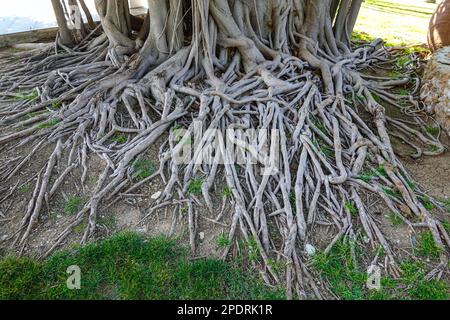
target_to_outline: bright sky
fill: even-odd
[[[55,26],[56,23],[52,8],[51,1],[49,0],[16,0],[10,1],[0,0],[0,34],[11,33]],[[93,0],[85,0],[86,4],[90,7],[92,13],[95,13]]]
[[[52,18],[52,8],[50,0],[16,0],[12,1],[1,1],[0,8],[0,17],[33,17],[40,18],[44,21],[46,21],[50,18]]]
[[[56,22],[54,17],[50,0],[14,0],[10,1],[4,0],[0,0],[0,34],[11,33],[55,26]],[[394,2],[405,4],[412,4],[432,7],[436,5],[426,4],[424,0],[395,0]],[[132,6],[140,6],[145,5],[146,0],[131,0]],[[90,8],[92,13],[95,14],[94,4],[94,0],[84,0]]]

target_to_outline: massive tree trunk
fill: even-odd
[[[53,8],[57,22],[59,30],[59,34],[61,38],[61,43],[65,45],[72,45],[73,43],[73,38],[71,33],[67,25],[67,21],[65,17],[64,11],[60,0],[51,0]]]
[[[12,240],[23,249],[39,218],[43,201],[49,202],[66,175],[75,170],[81,170],[81,184],[84,188],[89,170],[88,155],[97,155],[104,160],[105,168],[88,202],[46,252],[51,253],[83,221],[89,221],[81,242],[87,242],[96,233],[98,211],[118,201],[120,194],[129,194],[160,176],[165,185],[165,190],[142,221],[164,206],[173,205],[175,221],[185,221],[188,226],[192,251],[196,251],[197,217],[227,227],[230,245],[223,252],[225,258],[238,238],[243,238],[258,250],[266,281],[276,283],[284,276],[289,297],[321,296],[305,264],[305,247],[318,244],[317,231],[325,227],[334,234],[326,252],[342,237],[352,242],[362,233],[372,249],[382,246],[386,255],[387,272],[397,274],[395,251],[364,203],[362,192],[375,193],[392,211],[413,229],[417,223],[430,229],[441,249],[450,244],[449,238],[441,223],[430,214],[420,200],[426,195],[411,184],[411,178],[393,151],[387,125],[417,152],[416,156],[440,154],[445,150],[437,138],[411,129],[402,122],[385,116],[382,100],[404,110],[403,104],[419,107],[413,95],[405,97],[388,91],[396,86],[403,86],[411,81],[408,77],[393,79],[364,75],[364,69],[387,63],[389,54],[380,40],[352,49],[351,36],[362,0],[148,0],[149,12],[139,33],[132,30],[129,6],[126,0],[95,0],[104,33],[98,36],[91,32],[74,49],[64,48],[67,53],[55,55],[51,51],[29,58],[28,64],[4,69],[0,84],[5,97],[19,89],[36,89],[40,99],[1,108],[2,123],[11,125],[12,130],[0,136],[0,145],[32,144],[32,152],[24,159],[14,159],[6,163],[1,173],[4,182],[12,179],[26,161],[46,146],[53,145],[55,149],[45,167],[39,172],[35,190],[19,231]],[[139,181],[133,165],[166,132],[169,136],[160,149],[160,167],[156,174]],[[220,174],[226,181],[223,210],[217,211],[210,196]],[[234,163],[229,141],[239,145],[239,152],[246,159],[256,159],[256,166],[248,161]],[[195,140],[189,161],[180,162],[179,154],[193,134]],[[204,206],[193,192],[192,182],[203,178],[201,190]],[[245,135],[245,129],[261,129],[273,133],[270,137]],[[286,269],[281,273],[273,268],[273,259],[286,260]],[[55,164],[63,153],[67,159],[67,168],[59,171]],[[200,162],[209,149],[214,149],[211,163]],[[61,37],[67,41],[64,21],[58,19]],[[53,1],[57,17],[61,17],[58,1]],[[372,116],[369,124],[363,120],[360,113]],[[446,251],[442,250],[442,266],[446,266]],[[179,128],[186,129],[180,138],[175,135]],[[258,155],[264,149],[270,150],[268,157]],[[125,140],[113,140],[116,135],[126,136]],[[278,155],[280,161],[268,161]]]

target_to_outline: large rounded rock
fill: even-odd
[[[447,132],[450,136],[450,46],[441,49],[435,53],[429,62],[424,73],[423,84],[421,92],[421,99],[425,104],[429,112],[434,112],[436,116],[436,119],[439,123]]]
[[[445,0],[439,4],[436,11],[433,15],[430,22],[428,37],[428,43],[431,50],[434,51],[438,50],[440,48],[450,45],[450,0]]]

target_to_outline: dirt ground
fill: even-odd
[[[118,232],[133,231],[150,237],[159,236],[166,236],[175,237],[185,244],[189,245],[189,238],[187,214],[175,212],[171,206],[156,211],[147,218],[148,212],[154,201],[151,196],[164,190],[165,186],[161,179],[157,177],[139,189],[137,193],[119,196],[119,201],[112,205],[105,203],[98,219],[98,230],[96,234],[96,240],[100,240]],[[84,190],[81,183],[82,170],[74,170],[68,175],[56,194],[43,206],[38,225],[34,229],[23,253],[39,257],[47,251],[52,242],[70,223],[94,190],[98,178],[104,168],[105,162],[93,154],[88,160],[89,173]],[[11,249],[10,245],[15,238],[14,236],[20,225],[21,220],[27,210],[28,202],[33,193],[37,172],[42,169],[45,164],[45,159],[49,157],[53,150],[51,146],[32,159],[9,181],[0,186],[0,255],[13,252],[17,252],[17,248]],[[196,257],[219,257],[221,253],[216,244],[220,235],[228,232],[229,218],[226,214],[220,223],[211,222],[219,212],[212,214],[204,207],[199,204],[196,225],[198,231]],[[69,248],[79,242],[87,224],[86,220],[83,224],[79,225],[59,249]],[[0,150],[0,161],[26,154],[32,150],[28,147],[6,149]],[[230,205],[222,196],[222,184],[218,182],[216,192],[211,194],[214,207],[221,209]],[[159,165],[158,154],[160,143],[156,143],[143,158],[153,165]],[[78,202],[75,209],[68,209],[68,205],[74,198]],[[65,161],[64,157],[60,161],[58,174],[64,170]],[[17,186],[18,190],[12,194],[8,191]],[[113,198],[110,202],[117,199]]]
[[[179,239],[181,243],[189,245],[189,234],[186,214],[175,213],[171,206],[157,211],[143,221],[153,201],[152,195],[164,189],[164,183],[158,178],[136,191],[136,194],[124,196],[115,204],[102,210],[99,217],[99,229],[96,235],[97,241],[120,231],[134,231],[147,236],[170,236]],[[74,197],[80,199],[79,209],[92,192],[96,181],[103,169],[103,162],[94,156],[89,162],[90,173],[85,191],[80,185],[81,173],[76,171],[69,175],[58,192],[42,209],[40,222],[35,228],[24,253],[39,257],[48,249],[52,242],[68,225],[76,212],[67,213],[67,202]],[[17,177],[1,187],[0,198],[8,196],[8,189],[17,184],[21,186],[18,191],[12,194],[0,207],[0,239],[4,240],[12,237],[17,229],[24,214],[33,190],[33,176],[42,166],[46,155],[42,154],[38,158],[30,161]],[[431,196],[441,200],[450,200],[450,151],[438,157],[425,157],[415,160],[409,157],[409,149],[398,145],[396,149],[404,164],[419,186]],[[200,207],[197,222],[198,231],[196,257],[221,257],[222,250],[218,244],[219,237],[227,232],[231,217],[226,214],[220,225],[211,221],[219,212],[212,214],[204,207]],[[376,198],[368,196],[366,203],[368,210],[378,221],[387,238],[397,248],[410,252],[417,237],[405,226],[393,226],[389,218],[388,209]],[[60,249],[68,248],[78,243],[87,224],[78,226]],[[221,197],[223,181],[218,183],[213,194],[214,207],[222,208],[224,201],[229,209],[232,203]],[[320,235],[315,241],[318,247],[331,241],[333,234],[324,229],[319,231]],[[158,160],[156,156],[159,146],[155,145],[148,153],[146,158],[157,165]],[[0,247],[4,254],[11,251],[11,241],[5,241]],[[449,215],[436,212],[443,220],[450,221]],[[13,150],[8,156],[28,151],[23,149],[19,151]],[[445,137],[444,141],[449,144],[449,139]],[[0,159],[6,155],[2,152]],[[48,148],[47,155],[52,152]]]
[[[104,238],[121,231],[134,231],[147,236],[168,236],[175,237],[185,244],[189,244],[189,237],[187,216],[186,212],[175,212],[171,206],[158,210],[146,218],[153,201],[152,196],[164,190],[164,184],[159,178],[152,181],[131,195],[121,195],[119,201],[112,205],[105,204],[99,215],[99,226],[96,236],[96,240]],[[67,227],[94,189],[96,182],[104,167],[104,162],[93,155],[89,159],[88,165],[90,169],[86,188],[81,186],[81,170],[75,170],[70,173],[57,193],[43,205],[39,223],[35,227],[23,253],[39,257],[45,253],[55,238]],[[17,248],[11,246],[34,189],[36,174],[43,166],[46,158],[52,152],[50,148],[30,160],[15,177],[0,184],[0,255],[17,252]],[[415,160],[410,157],[411,150],[400,143],[394,143],[396,152],[419,186],[431,196],[441,200],[450,200],[450,153],[448,149],[443,155],[435,157],[425,157]],[[223,191],[223,181],[218,180],[213,196],[213,202],[217,212],[211,213],[199,203],[197,220],[197,248],[194,257],[219,257],[223,253],[218,242],[219,236],[226,234],[230,223],[230,215],[226,214],[219,224],[211,221],[223,208],[230,209],[231,203],[221,195]],[[375,198],[367,196],[366,203],[369,213],[373,215],[391,243],[401,251],[410,252],[417,237],[407,227],[393,226],[387,209]],[[0,150],[0,162],[25,154],[31,150],[26,147],[15,148],[13,144]],[[77,227],[59,249],[68,248],[79,242],[84,231],[85,224]],[[159,145],[157,142],[144,158],[158,167],[159,162],[158,155]],[[334,234],[323,230],[315,241],[318,248],[323,243],[329,243]],[[76,210],[68,210],[68,201],[77,199]],[[448,214],[436,212],[442,220],[450,221]],[[449,137],[441,137],[447,147],[450,143]],[[60,170],[64,170],[65,158],[60,160]],[[18,185],[18,190],[12,193],[8,191]]]

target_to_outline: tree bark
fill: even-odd
[[[61,4],[60,0],[51,0],[51,1],[57,22],[59,30],[60,40],[61,38],[61,43],[67,46],[69,46],[73,45],[73,37],[68,27],[63,8]]]
[[[81,168],[81,188],[91,191],[90,198],[45,254],[50,254],[83,221],[89,221],[81,240],[83,244],[95,235],[99,212],[160,176],[166,188],[144,218],[169,205],[174,206],[174,225],[183,221],[188,225],[191,248],[195,252],[198,227],[197,217],[229,228],[227,236],[230,243],[222,254],[225,258],[235,240],[246,240],[252,253],[258,252],[255,262],[272,285],[278,285],[285,274],[287,297],[307,297],[312,291],[318,299],[321,295],[304,259],[308,246],[314,246],[318,231],[323,227],[334,236],[323,252],[328,253],[340,238],[354,245],[359,234],[363,234],[372,248],[384,248],[386,270],[398,276],[394,251],[361,199],[361,194],[374,193],[412,229],[428,227],[442,253],[440,268],[449,266],[444,244],[450,247],[450,238],[443,225],[428,212],[421,200],[427,195],[411,184],[412,179],[403,167],[390,142],[390,133],[415,149],[416,155],[440,155],[446,150],[436,136],[406,126],[415,122],[427,129],[418,119],[423,110],[413,94],[401,95],[391,89],[418,83],[414,69],[394,80],[363,73],[378,67],[385,69],[399,52],[380,45],[381,39],[352,48],[351,35],[363,0],[148,0],[149,11],[140,29],[132,24],[128,0],[95,0],[104,35],[83,32],[84,38],[72,49],[65,48],[64,53],[47,50],[11,66],[0,66],[0,122],[7,125],[0,135],[0,148],[8,152],[10,146],[32,145],[31,155],[3,159],[0,179],[10,180],[40,150],[52,144],[56,147],[43,170],[28,181],[36,181],[35,190],[15,236],[22,250],[36,223],[43,203],[48,201],[70,170]],[[159,171],[139,181],[141,174],[135,166],[161,139]],[[105,165],[94,189],[86,186],[91,154],[97,154]],[[216,207],[210,194],[220,173],[227,186],[221,212],[213,219]],[[70,35],[60,1],[52,0],[60,27],[61,43],[69,43]],[[410,121],[400,121],[386,116],[380,99],[415,117]],[[192,156],[181,164],[176,156],[195,132]],[[246,129],[271,132],[272,137],[245,135]],[[211,163],[200,163],[209,149],[214,150]],[[286,262],[283,272],[273,269],[273,261]],[[242,163],[235,161],[235,144],[244,156]],[[187,131],[180,139],[175,134],[181,127]],[[17,94],[19,89],[30,89],[31,95]],[[258,151],[269,149],[270,156],[260,156]],[[60,167],[67,159],[68,167],[61,172]],[[223,218],[225,210],[230,216],[226,222]],[[198,206],[202,194],[205,206]],[[364,120],[357,111],[364,110]]]

